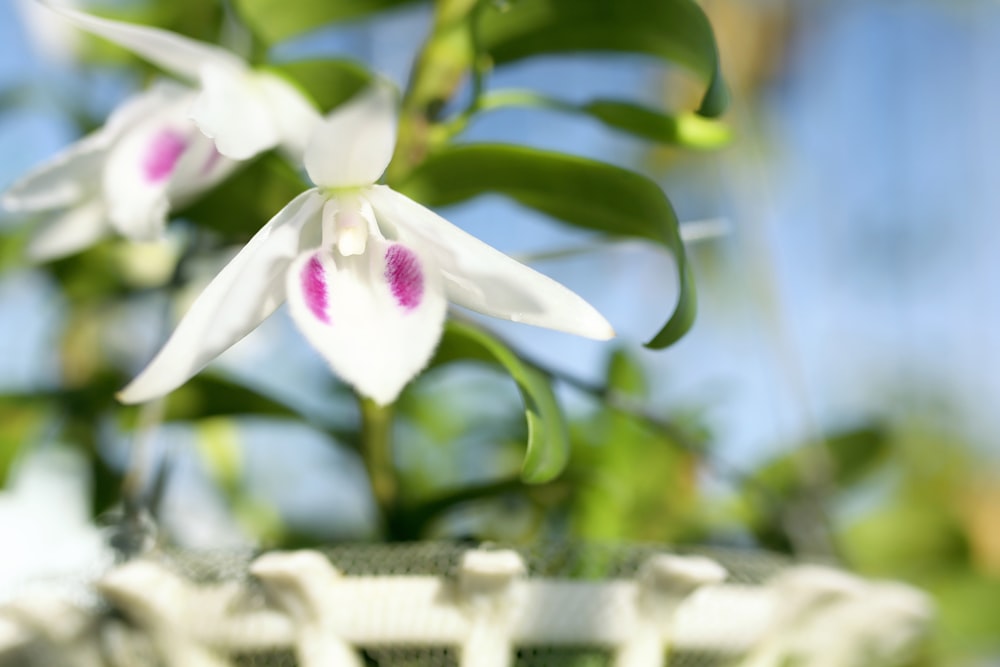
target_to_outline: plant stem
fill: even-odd
[[[398,484],[394,467],[392,434],[393,416],[393,406],[382,406],[367,398],[360,398],[360,403],[362,422],[362,443],[361,452],[368,475],[373,495],[380,512],[383,530],[391,523],[391,517],[397,508]]]
[[[402,103],[396,149],[385,179],[391,184],[403,181],[413,168],[422,163],[432,146],[432,126],[440,111],[457,90],[463,79],[474,66],[475,54],[471,19],[480,0],[439,0],[436,4],[434,20],[430,35],[414,65],[407,91]]]

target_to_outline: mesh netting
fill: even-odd
[[[763,583],[794,562],[788,557],[766,552],[718,548],[668,549],[658,544],[632,544],[557,542],[522,547],[496,544],[480,544],[430,541],[417,543],[339,545],[319,549],[339,571],[349,576],[394,575],[433,575],[451,577],[458,571],[463,555],[472,550],[515,550],[525,562],[529,576],[580,579],[632,578],[651,557],[666,553],[707,556],[720,564],[729,572],[727,581],[750,584]],[[161,551],[155,556],[176,572],[193,581],[204,583],[252,579],[247,568],[256,555],[251,553],[172,551]]]

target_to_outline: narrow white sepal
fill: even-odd
[[[227,50],[161,29],[101,18],[61,6],[47,0],[37,0],[42,4],[82,29],[103,38],[131,51],[168,72],[187,80],[196,80],[202,67],[208,63],[212,63],[237,68],[245,68],[243,61]]]
[[[608,321],[592,306],[577,294],[550,278],[520,263],[460,229],[432,211],[386,186],[374,186],[366,190],[364,195],[371,205],[382,229],[392,229],[401,240],[416,237],[432,256],[443,275],[448,300],[475,311],[495,317],[565,332],[602,341],[614,337],[615,333]]]
[[[393,402],[407,383],[427,365],[440,339],[446,312],[446,304],[439,275],[429,257],[418,248],[372,237],[368,239],[365,253],[347,257],[317,248],[303,253],[289,268],[287,282],[289,313],[307,340],[328,362],[336,374],[362,394],[383,405]]]
[[[124,404],[142,402],[167,394],[185,382],[216,357],[254,329],[281,304],[285,296],[285,279],[287,267],[305,248],[314,247],[319,241],[318,218],[324,199],[316,190],[309,190],[294,199],[262,228],[212,281],[194,302],[164,346],[146,368],[117,395]]]
[[[315,128],[305,152],[304,163],[311,180],[320,187],[337,188],[361,187],[375,183],[386,169],[392,157],[395,146],[397,117],[395,92],[386,84],[376,83],[345,104],[336,109]]]
[[[48,161],[28,172],[3,193],[0,203],[6,211],[15,213],[49,210],[77,204],[99,189],[100,176],[108,142],[107,136],[100,130],[72,144]]]

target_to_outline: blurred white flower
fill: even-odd
[[[78,141],[47,162],[30,172],[4,193],[1,204],[7,211],[26,213],[51,212],[34,231],[27,250],[34,260],[54,259],[80,250],[113,231],[133,240],[146,241],[160,239],[170,210],[186,203],[227,177],[238,163],[219,155],[210,139],[206,138],[188,118],[188,110],[197,94],[193,90],[173,82],[161,82],[121,104],[102,128]]]
[[[321,116],[310,101],[293,85],[272,72],[253,69],[234,53],[213,44],[204,43],[161,29],[100,18],[43,0],[36,0],[80,28],[131,51],[180,79],[198,85],[198,93],[190,107],[191,118],[206,136],[213,139],[219,152],[232,159],[243,160],[280,145],[296,163],[301,160],[308,137]]]
[[[781,667],[794,664],[803,667],[885,667],[908,663],[920,641],[927,636],[933,616],[933,606],[928,596],[915,588],[894,582],[869,581],[835,569],[817,566],[800,566],[787,571],[770,584],[777,600],[775,616],[763,638],[740,667]]]
[[[87,591],[93,579],[111,565],[114,557],[101,532],[90,520],[89,475],[87,461],[76,451],[58,447],[44,447],[21,459],[13,472],[13,478],[7,488],[0,493],[0,525],[4,533],[4,547],[0,552],[0,602],[10,601],[31,587],[57,584],[76,585]]]

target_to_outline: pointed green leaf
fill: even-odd
[[[397,188],[426,205],[441,206],[458,202],[489,192],[503,194],[525,205],[570,224],[620,237],[633,237],[656,242],[671,251],[677,264],[680,292],[674,311],[666,324],[646,345],[659,350],[678,340],[692,325],[697,310],[693,278],[680,237],[677,218],[668,199],[654,182],[629,170],[579,157],[515,146],[478,144],[447,147],[431,156]]]
[[[718,116],[728,104],[728,94],[720,73],[718,52],[712,28],[702,9],[691,0],[523,0],[506,6],[490,5],[479,13],[478,36],[481,48],[492,56],[496,63],[501,64],[540,54],[587,51],[613,51],[645,54],[675,62],[690,70],[704,82],[706,87],[699,113],[706,116]]]
[[[269,44],[274,44],[286,39],[317,29],[327,24],[354,19],[358,19],[375,12],[416,2],[416,0],[235,0],[236,8],[243,19],[259,37]]]
[[[432,364],[438,365],[461,360],[481,362],[501,367],[508,372],[517,384],[523,398],[528,428],[528,440],[521,476],[524,482],[536,484],[547,482],[558,476],[567,464],[569,448],[568,434],[564,416],[552,389],[549,378],[536,368],[520,359],[513,351],[495,337],[471,324],[449,321]]]
[[[732,133],[730,127],[721,121],[689,112],[672,114],[654,108],[620,100],[600,99],[577,105],[526,90],[494,90],[481,98],[478,107],[479,112],[512,107],[531,107],[577,114],[586,114],[610,127],[651,141],[702,150],[719,148],[731,141]]]
[[[652,141],[698,149],[713,149],[726,145],[730,140],[732,135],[729,125],[697,114],[687,113],[672,115],[644,106],[616,100],[595,100],[580,107],[581,111],[589,114],[609,126]]]

